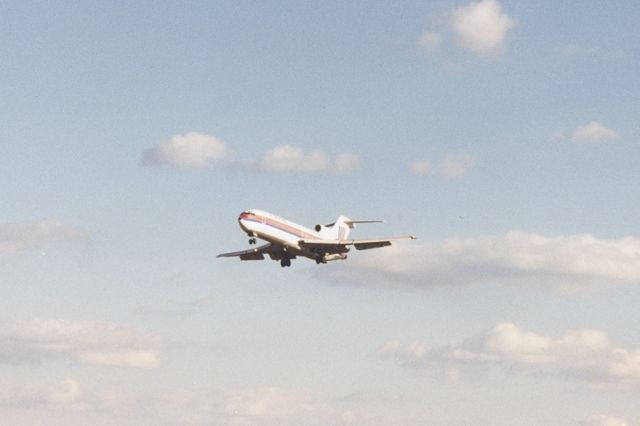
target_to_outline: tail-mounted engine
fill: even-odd
[[[334,226],[335,225],[335,221],[334,223],[324,225],[318,224],[315,226],[315,230],[316,232],[320,232],[324,229],[330,228]]]

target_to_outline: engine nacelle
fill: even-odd
[[[329,255],[325,255],[323,259],[325,262],[339,260],[343,260],[347,259],[347,255],[345,254],[327,254]]]
[[[320,232],[324,229],[328,229],[332,228],[335,224],[335,222],[333,223],[327,224],[325,225],[317,224],[315,227],[316,232]]]

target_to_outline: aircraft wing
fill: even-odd
[[[269,254],[273,253],[278,250],[270,243],[251,249],[240,251],[224,253],[217,255],[218,258],[223,257],[238,257],[242,260],[264,260],[264,254]]]
[[[363,250],[376,248],[390,246],[392,241],[416,239],[416,237],[412,235],[405,236],[399,236],[382,238],[351,240],[310,240],[304,239],[299,241],[299,245],[302,247],[325,250],[329,252],[341,251],[342,249],[352,245],[358,250]]]

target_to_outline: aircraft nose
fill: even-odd
[[[246,232],[250,232],[251,230],[251,221],[253,217],[253,214],[249,211],[243,211],[238,218],[239,226]]]
[[[242,214],[238,217],[238,221],[240,228],[244,230],[245,231],[247,231],[247,228],[246,223]]]

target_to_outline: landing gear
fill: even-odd
[[[290,267],[291,265],[291,260],[288,258],[284,258],[280,260],[281,267]]]
[[[256,243],[256,239],[254,238],[250,238],[248,241],[250,245],[255,245]]]
[[[327,262],[325,261],[323,256],[317,256],[315,260],[317,264],[324,264]]]

